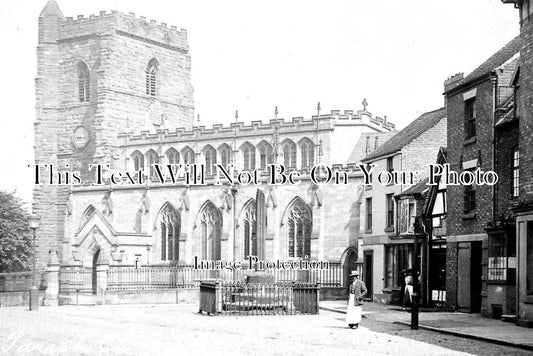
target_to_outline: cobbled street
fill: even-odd
[[[422,330],[413,331],[406,327],[387,321],[373,319],[380,311],[368,313],[357,331],[345,327],[343,314],[321,310],[318,316],[210,316],[198,314],[196,305],[129,305],[124,306],[70,307],[50,307],[31,312],[23,308],[0,308],[0,354],[14,355],[191,355],[212,353],[221,354],[274,355],[282,354],[299,355],[462,355],[470,354],[487,355],[529,355],[528,351],[450,336]]]

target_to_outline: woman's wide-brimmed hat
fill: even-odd
[[[356,270],[352,270],[349,276],[351,277],[352,276],[359,276],[359,272]]]

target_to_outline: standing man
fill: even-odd
[[[350,328],[354,328],[357,329],[362,317],[362,301],[363,297],[367,292],[366,284],[359,279],[359,271],[354,270],[350,273],[349,277],[353,279],[349,287],[349,297],[347,313],[346,318],[346,322]]]

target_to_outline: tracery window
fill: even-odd
[[[242,221],[244,246],[244,253],[243,257],[246,259],[250,256],[258,256],[258,250],[256,230],[256,209],[255,202],[251,201],[247,206],[244,212]]]
[[[135,171],[144,170],[144,156],[141,152],[137,151],[133,152],[135,153],[132,153],[131,157],[133,164],[134,169]]]
[[[168,203],[160,215],[158,224],[160,241],[160,255],[161,261],[168,261],[179,260],[179,245],[180,223],[180,219],[178,214],[174,208]]]
[[[203,208],[200,215],[200,255],[203,260],[219,260],[221,255],[221,235],[222,219],[220,213],[213,203],[209,202]]]
[[[173,167],[173,169],[176,169],[177,165],[180,163],[180,159],[178,151],[173,148],[169,148],[166,153],[167,163]]]
[[[156,96],[157,82],[158,61],[154,58],[152,58],[149,62],[147,66],[146,73],[146,94],[152,96]]]
[[[78,86],[79,102],[89,102],[90,98],[90,72],[88,66],[85,62],[81,61],[78,64]]]
[[[147,160],[147,168],[149,169],[150,177],[155,179],[156,175],[156,171],[154,165],[156,165],[160,163],[159,157],[157,153],[153,150],[149,150],[146,154]]]
[[[213,147],[209,146],[208,146],[204,148],[205,166],[205,171],[206,175],[211,175],[215,173],[215,165],[217,162],[216,151]]]
[[[296,168],[296,144],[292,141],[288,139],[284,141],[283,145],[284,165],[286,169],[292,168]]]
[[[223,144],[219,149],[220,160],[220,164],[226,169],[229,164],[231,164],[232,159],[231,158],[231,148],[227,144]]]
[[[296,200],[290,209],[287,219],[288,243],[288,257],[311,257],[311,242],[312,220],[310,209],[302,200]]]
[[[260,167],[262,170],[266,170],[268,165],[273,163],[273,150],[272,146],[268,143],[264,141],[258,146],[260,157]]]
[[[312,168],[314,165],[314,145],[312,141],[308,139],[302,141],[300,145],[301,149],[301,167],[304,168]]]
[[[184,165],[185,164],[194,164],[195,162],[195,154],[193,150],[191,148],[187,147],[182,150],[182,156]]]
[[[94,214],[96,211],[97,210],[93,207],[95,206],[90,205],[84,212],[80,221],[80,226],[79,224],[80,229],[84,227],[85,223],[86,225],[87,223]]]
[[[245,143],[241,148],[241,149],[243,156],[243,169],[246,171],[250,171],[255,169],[255,147],[249,143]]]

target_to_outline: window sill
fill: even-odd
[[[472,144],[476,142],[476,136],[474,136],[464,140],[463,145],[466,146]]]
[[[394,232],[394,227],[388,227],[384,229],[384,232]]]
[[[472,212],[468,213],[463,213],[462,218],[464,220],[474,219],[476,218],[476,214],[475,212]]]
[[[364,188],[366,190],[372,190],[372,184],[368,185],[365,185]]]
[[[526,295],[524,299],[524,302],[527,304],[533,304],[533,295]]]
[[[514,285],[514,283],[512,283],[506,280],[486,280],[487,284],[494,285]]]
[[[383,293],[390,294],[394,292],[399,292],[401,291],[401,287],[387,287],[382,290]]]
[[[372,233],[372,229],[365,229],[364,233],[365,231],[365,234],[371,234]]]

